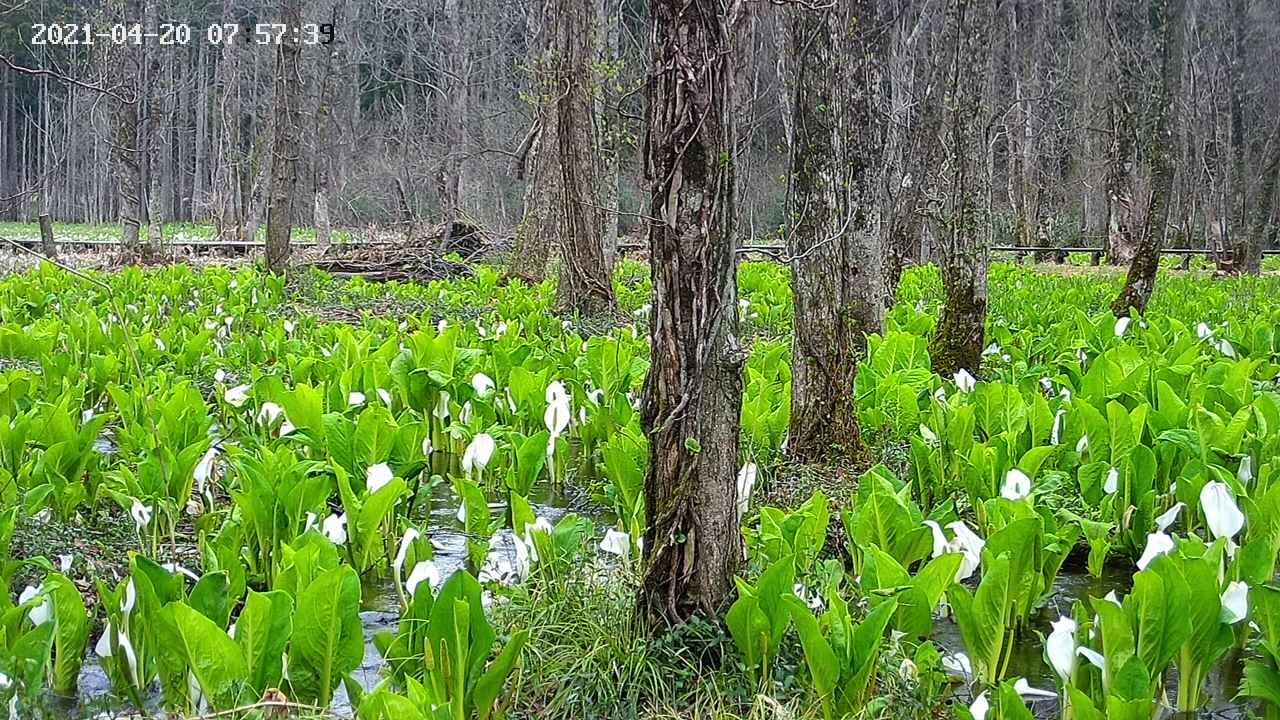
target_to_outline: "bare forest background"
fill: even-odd
[[[223,238],[254,237],[275,193],[289,196],[293,225],[393,228],[409,237],[445,220],[465,220],[516,240],[554,241],[565,218],[553,199],[561,177],[556,139],[559,62],[558,19],[590,2],[594,28],[583,40],[593,111],[585,118],[595,150],[591,186],[606,219],[607,253],[618,236],[642,231],[650,197],[642,168],[650,19],[645,0],[320,0],[293,7],[303,21],[335,25],[336,43],[301,46],[293,82],[276,83],[279,47],[253,44],[210,45],[204,28],[222,22],[276,21],[291,8],[250,0],[129,0],[92,4],[52,0],[0,0],[0,220],[30,221],[43,212],[62,222],[213,222]],[[979,130],[963,150],[981,174],[989,245],[1106,248],[1115,263],[1129,263],[1150,204],[1162,43],[1148,3],[1129,0],[991,0],[979,28],[984,56],[967,83],[981,109]],[[1169,146],[1173,174],[1164,247],[1210,248],[1226,268],[1256,266],[1256,248],[1275,248],[1274,167],[1280,160],[1280,5],[1272,0],[1172,0],[1179,6],[1183,42]],[[891,277],[901,262],[937,257],[924,206],[946,187],[921,181],[955,155],[938,137],[940,114],[952,99],[945,55],[946,1],[878,0],[867,4],[860,48],[874,45],[874,59],[858,66],[872,95],[866,132],[876,133],[880,159],[870,186]],[[732,111],[737,123],[738,233],[756,242],[784,242],[797,67],[787,24],[790,3],[752,2],[737,30]],[[194,35],[186,46],[32,46],[29,29],[35,22],[119,22],[186,22]],[[276,132],[290,132],[298,143],[293,183],[273,189],[272,144]],[[295,96],[299,114],[280,113],[281,93]]]

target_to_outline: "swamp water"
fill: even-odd
[[[1043,640],[1051,630],[1050,623],[1062,614],[1069,614],[1074,603],[1114,591],[1123,597],[1132,585],[1132,569],[1108,565],[1100,578],[1089,577],[1081,565],[1067,562],[1055,580],[1052,593],[1011,653],[1007,678],[1025,677],[1032,687],[1055,691],[1056,677],[1043,658]],[[399,594],[389,576],[363,586],[361,616],[366,648],[361,665],[352,674],[352,679],[366,692],[381,682],[384,664],[372,640],[377,633],[396,631],[399,620]],[[464,565],[468,540],[457,518],[456,499],[448,482],[431,488],[429,507],[414,513],[418,517],[425,517],[436,563],[444,578]],[[54,706],[68,716],[114,717],[130,713],[113,695],[111,685],[96,656],[90,653],[79,676],[79,694],[76,700],[53,699]],[[1239,684],[1244,659],[1233,650],[1209,677],[1205,687],[1211,698],[1207,710],[1192,714],[1164,713],[1168,717],[1233,720],[1247,716],[1244,707],[1233,700]],[[958,627],[950,616],[935,618],[933,640],[943,654],[954,659],[966,650]],[[535,513],[554,523],[574,508],[566,497],[547,492],[545,485],[539,485],[531,500]],[[460,456],[450,453],[435,453],[430,471],[443,477],[461,473]],[[1038,719],[1059,717],[1056,698],[1028,698],[1028,704]],[[355,715],[345,686],[338,685],[331,710],[338,716]],[[514,536],[508,527],[498,532],[499,552],[514,558]],[[1176,695],[1176,670],[1170,669],[1167,682],[1171,706]],[[490,502],[491,512],[497,517],[506,511],[506,502]],[[970,692],[963,684],[955,688],[956,698],[968,702]],[[598,513],[584,512],[584,516],[603,524],[609,520]],[[152,695],[150,711],[159,711],[160,700],[158,693]],[[109,453],[114,449],[107,440],[98,450]],[[585,477],[595,469],[585,466],[580,473]]]

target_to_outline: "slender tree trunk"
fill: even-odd
[[[558,0],[555,14],[557,55],[556,60],[558,97],[556,103],[558,149],[561,184],[561,213],[564,221],[558,294],[562,311],[591,316],[614,312],[616,308],[612,283],[612,268],[606,261],[603,242],[604,210],[600,195],[603,174],[599,165],[599,141],[595,120],[596,100],[594,95],[599,89],[594,68],[599,54],[594,42],[598,37],[596,0]]]
[[[122,230],[121,238],[123,254],[132,258],[136,257],[140,248],[140,230],[142,211],[141,193],[142,189],[141,167],[139,157],[139,106],[142,100],[138,82],[139,68],[138,48],[124,47],[116,50],[115,54],[121,77],[115,111],[115,145],[116,177],[120,205],[119,214]]]
[[[716,616],[732,596],[733,578],[743,554],[736,499],[744,351],[737,336],[735,135],[732,84],[735,29],[745,8],[740,0],[653,0],[651,7],[652,37],[648,81],[648,128],[645,143],[646,175],[651,187],[649,238],[653,299],[650,370],[645,387],[642,420],[651,444],[645,482],[647,517],[644,576],[638,599],[640,613],[658,623],[681,623],[699,612]]]
[[[792,350],[792,398],[788,452],[796,459],[810,461],[825,457],[851,455],[861,446],[853,381],[866,344],[865,334],[882,332],[884,308],[884,280],[874,181],[883,153],[882,129],[876,120],[874,76],[883,50],[868,43],[868,30],[877,26],[876,0],[847,0],[827,10],[792,8],[790,46],[795,54],[791,63],[796,75],[788,217],[791,225],[788,240],[795,310]]]
[[[147,99],[146,116],[146,135],[145,162],[148,185],[147,199],[148,251],[158,253],[163,243],[163,211],[160,155],[161,129],[163,119],[163,99],[160,88],[164,46],[146,47],[149,59],[145,82],[145,95]],[[146,0],[146,25],[154,30],[158,28],[156,9],[157,0]]]
[[[933,369],[940,374],[949,375],[963,368],[975,372],[981,363],[987,306],[988,231],[990,220],[983,201],[987,175],[982,165],[987,145],[985,134],[987,111],[983,106],[983,75],[991,48],[986,29],[991,18],[982,0],[948,0],[944,44],[944,58],[946,97],[943,144],[949,153],[937,190],[943,195],[941,211],[935,214],[935,235],[941,248],[941,270],[945,300],[930,347]]]
[[[242,171],[240,130],[239,68],[241,49],[235,42],[226,42],[221,49],[221,56],[215,68],[215,86],[213,119],[217,144],[212,183],[212,193],[218,236],[221,243],[239,240],[243,231],[243,216],[240,211],[239,192]],[[235,22],[233,0],[223,0],[222,23]]]
[[[1225,66],[1229,87],[1230,117],[1230,140],[1232,155],[1232,163],[1230,204],[1220,221],[1229,231],[1232,243],[1228,255],[1229,261],[1219,266],[1227,272],[1258,274],[1261,269],[1262,239],[1250,224],[1245,131],[1243,74],[1247,58],[1245,37],[1248,20],[1247,0],[1230,0],[1231,33]],[[1238,222],[1231,224],[1238,217]]]
[[[1107,24],[1109,0],[1083,0],[1080,4],[1081,14],[1084,24],[1082,62],[1084,69],[1080,87],[1083,105],[1080,143],[1082,150],[1082,242],[1085,246],[1099,248],[1105,246],[1110,220],[1110,206],[1106,180],[1106,160],[1108,112],[1108,94],[1106,88],[1110,81],[1110,53]]]
[[[1112,306],[1112,311],[1117,317],[1129,315],[1132,310],[1143,312],[1154,289],[1160,253],[1168,223],[1173,191],[1177,146],[1178,104],[1181,94],[1182,61],[1185,33],[1184,0],[1151,0],[1151,14],[1161,59],[1161,79],[1150,149],[1152,184],[1151,198],[1141,235],[1124,286]]]
[[[314,223],[316,231],[316,243],[321,250],[327,249],[331,241],[331,222],[329,210],[330,178],[330,132],[332,101],[332,83],[333,69],[340,46],[336,44],[331,47],[320,46],[321,57],[315,79],[314,126],[312,137],[314,148],[312,155],[312,174],[314,202]],[[329,20],[336,27],[343,27],[345,14],[345,0],[338,0],[333,5]]]
[[[560,179],[555,101],[557,93],[554,78],[551,50],[555,35],[553,10],[556,0],[542,0],[537,10],[531,11],[528,59],[535,96],[532,102],[536,117],[515,164],[517,177],[525,180],[522,216],[515,229],[515,242],[505,275],[507,279],[517,278],[529,284],[540,282],[544,277],[552,247],[559,242],[559,214],[556,210]]]
[[[287,266],[291,251],[290,238],[293,218],[292,203],[297,175],[301,113],[302,76],[300,70],[300,46],[298,40],[287,33],[279,46],[276,58],[274,128],[271,156],[271,179],[270,198],[267,214],[266,261],[268,270],[275,273],[283,272]],[[281,20],[290,27],[301,27],[301,0],[281,0]]]
[[[444,224],[440,240],[440,250],[444,250],[450,244],[453,226],[459,218],[461,204],[463,157],[467,144],[466,119],[470,79],[470,47],[463,37],[465,29],[460,7],[462,0],[444,0],[445,17],[441,53],[448,59],[449,71],[443,84],[446,104],[443,138],[445,143],[445,153],[440,162],[436,175],[437,198]]]

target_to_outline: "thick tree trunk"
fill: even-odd
[[[788,452],[792,457],[805,461],[852,455],[861,446],[853,384],[859,361],[865,353],[865,334],[882,332],[884,308],[884,281],[874,182],[883,153],[883,129],[876,120],[875,89],[868,79],[875,76],[882,50],[869,44],[868,29],[876,27],[875,0],[847,0],[828,10],[792,8],[790,47],[794,50],[795,100],[788,218],[791,226],[788,238],[795,310],[792,350],[792,398]]]
[[[301,112],[302,77],[300,71],[300,44],[287,32],[277,51],[275,81],[275,107],[273,113],[274,130],[271,154],[271,176],[270,199],[267,212],[266,265],[271,272],[280,273],[286,269],[291,252],[290,238],[293,220],[292,203],[297,174]],[[301,27],[301,0],[281,0],[281,21],[292,27]]]
[[[612,268],[606,261],[603,242],[604,210],[600,195],[603,174],[599,164],[599,141],[595,120],[596,100],[594,95],[599,89],[594,68],[598,59],[594,41],[599,38],[596,0],[558,0],[555,14],[557,87],[559,91],[556,101],[557,132],[561,187],[560,211],[564,223],[558,293],[561,311],[593,316],[616,311],[612,282]]]
[[[948,0],[943,63],[947,101],[942,142],[949,154],[937,189],[942,195],[942,207],[935,214],[935,234],[941,250],[940,261],[945,300],[930,347],[933,370],[947,376],[962,368],[975,372],[981,363],[987,307],[988,230],[990,219],[983,202],[987,177],[983,166],[987,109],[983,107],[983,74],[991,48],[986,27],[991,19],[982,0]]]
[[[649,70],[646,175],[651,184],[649,239],[653,298],[650,371],[645,386],[642,420],[651,444],[645,483],[647,515],[644,576],[637,603],[642,614],[659,624],[683,622],[699,612],[715,616],[732,596],[733,578],[743,554],[736,498],[744,351],[737,336],[735,127],[731,111],[735,27],[744,9],[742,0],[654,0],[651,5],[652,39]]]
[[[1150,202],[1144,224],[1124,286],[1112,306],[1112,311],[1117,317],[1129,315],[1133,310],[1143,312],[1154,289],[1160,253],[1166,231],[1172,198],[1178,121],[1178,105],[1181,94],[1182,60],[1185,34],[1184,11],[1185,0],[1151,0],[1151,15],[1161,60],[1161,79],[1150,149],[1152,185]]]

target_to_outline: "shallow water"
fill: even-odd
[[[1012,650],[1006,677],[1011,680],[1023,676],[1032,687],[1052,691],[1057,689],[1057,677],[1043,658],[1043,640],[1051,631],[1051,623],[1063,615],[1069,615],[1075,602],[1079,600],[1089,603],[1089,598],[1101,598],[1113,590],[1122,598],[1132,587],[1132,568],[1118,564],[1106,566],[1100,578],[1090,577],[1082,566],[1064,566],[1053,584],[1053,591]],[[1230,651],[1207,679],[1205,689],[1210,698],[1207,708],[1197,713],[1167,713],[1165,717],[1234,719],[1246,717],[1246,708],[1233,699],[1238,689],[1244,661],[1238,652]],[[965,648],[959,628],[952,617],[935,618],[933,640],[944,654],[964,653]],[[1059,718],[1057,698],[1028,698],[1028,704],[1038,718]],[[1165,676],[1170,707],[1175,704],[1178,682],[1176,669],[1171,668]],[[970,693],[961,687],[956,693],[967,700]]]
[[[367,581],[363,586],[360,616],[365,640],[365,653],[360,666],[352,674],[352,679],[366,692],[373,689],[382,679],[383,662],[373,642],[374,635],[383,632],[395,632],[399,621],[400,597],[392,577],[388,575]],[[456,516],[458,507],[451,485],[443,482],[431,490],[427,507],[416,508],[413,515],[426,521],[427,535],[433,546],[435,562],[444,578],[464,566],[467,552],[467,538]],[[123,710],[125,705],[115,702],[111,684],[92,647],[97,638],[96,634],[90,638],[90,652],[78,677],[78,700],[51,698],[51,704],[66,717],[85,717],[106,709],[114,716]],[[554,524],[569,511],[567,499],[539,484],[530,501],[534,512]],[[433,458],[432,473],[460,473],[457,455],[437,453]],[[339,716],[354,716],[346,687],[340,684],[335,691],[331,712]],[[497,531],[498,551],[507,553],[514,559],[514,536],[509,527]],[[153,687],[147,698],[148,710],[159,711],[161,704],[159,688]],[[499,517],[508,510],[506,500],[499,499],[489,503],[492,516]]]

